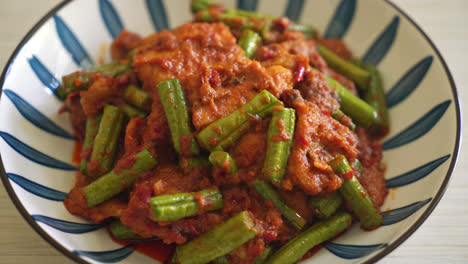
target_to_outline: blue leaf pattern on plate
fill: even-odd
[[[354,15],[356,7],[356,0],[342,0],[336,9],[334,14],[331,20],[328,25],[323,38],[335,38],[339,39],[343,38],[352,22]]]
[[[60,81],[55,78],[52,74],[43,64],[37,57],[33,55],[32,58],[28,59],[31,68],[35,74],[42,83],[44,85],[50,90],[60,99],[60,98],[57,93],[57,89],[60,85]]]
[[[398,30],[399,22],[399,17],[395,16],[390,23],[381,34],[374,42],[364,55],[362,60],[366,63],[374,65],[378,65],[388,52],[392,46],[396,36]]]
[[[4,139],[7,144],[20,154],[26,158],[32,161],[45,166],[58,169],[67,170],[76,170],[76,167],[72,165],[63,162],[49,156],[39,151],[32,148],[16,138],[10,134],[6,132],[0,131],[0,136]]]
[[[109,1],[110,0],[99,0],[99,8],[101,15],[102,18],[107,29],[111,35],[114,39],[118,36],[123,29],[123,25],[117,12],[113,6]]]
[[[363,257],[368,255],[375,251],[384,247],[388,245],[384,244],[364,245],[349,245],[339,244],[331,242],[329,242],[324,245],[325,248],[335,255],[342,258],[347,259],[354,259]]]
[[[399,222],[405,219],[416,212],[417,211],[432,200],[432,198],[430,198],[423,201],[413,203],[409,205],[400,208],[382,212],[383,218],[384,219],[383,226],[391,225]]]
[[[258,6],[258,0],[238,0],[237,3],[237,8],[239,9],[251,11],[256,11]]]
[[[450,155],[447,155],[432,161],[412,170],[387,180],[387,188],[394,188],[404,186],[410,184],[423,178],[428,175],[442,164],[449,159]]]
[[[42,185],[34,182],[19,175],[12,173],[7,173],[8,178],[27,191],[33,194],[46,199],[54,201],[62,201],[67,197],[67,193],[61,192]]]
[[[23,117],[39,128],[45,131],[58,136],[69,139],[75,139],[72,135],[57,125],[44,115],[36,109],[21,97],[17,94],[11,90],[5,88],[4,93],[12,102]]]
[[[387,104],[389,108],[393,107],[398,104],[404,100],[416,89],[427,73],[433,61],[433,56],[427,56],[419,62],[412,67],[399,81],[392,87],[386,95]]]
[[[81,44],[78,39],[65,23],[62,18],[55,14],[54,19],[57,33],[61,42],[67,51],[71,54],[73,61],[83,69],[88,69],[94,66],[94,62],[93,61],[88,54]]]
[[[145,0],[147,8],[151,18],[154,28],[156,31],[160,31],[164,29],[169,29],[168,17],[167,16],[163,1],[161,0]]]
[[[301,16],[304,4],[304,0],[289,0],[284,15],[285,16],[296,22],[299,21],[299,20]]]
[[[384,142],[382,145],[383,150],[389,150],[409,143],[421,137],[430,131],[434,127],[444,114],[449,106],[452,100],[448,100],[436,106],[423,116],[407,128],[402,131],[390,139]]]
[[[109,251],[86,251],[74,250],[73,252],[78,255],[90,258],[96,261],[104,263],[113,263],[118,262],[128,257],[134,250],[130,248],[124,247],[118,249]]]
[[[99,229],[105,225],[103,224],[91,224],[77,223],[63,220],[57,219],[42,215],[32,215],[33,219],[34,219],[39,222],[41,222],[51,227],[66,233],[77,234],[87,233]]]

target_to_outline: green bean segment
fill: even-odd
[[[383,222],[383,217],[379,212],[374,206],[368,194],[364,188],[359,182],[356,176],[353,176],[352,178],[344,181],[340,189],[339,189],[342,195],[358,218],[365,229],[373,229],[379,227]]]
[[[295,237],[284,245],[269,258],[266,262],[266,264],[294,264],[312,248],[334,237],[345,230],[351,225],[352,219],[351,214],[344,212],[340,212],[328,219],[317,223]]]
[[[238,42],[239,46],[243,49],[246,57],[251,58],[253,54],[254,54],[258,47],[261,42],[261,36],[257,33],[249,29],[244,29]]]
[[[145,92],[138,87],[134,85],[129,85],[125,90],[124,94],[124,98],[127,102],[136,107],[142,110],[148,111],[151,110],[151,98],[148,93]]]
[[[99,115],[95,117],[89,117],[87,118],[85,134],[82,150],[83,153],[89,153],[89,157],[82,157],[80,167],[80,171],[83,175],[87,175],[87,165],[89,161],[89,158],[91,155],[94,140],[98,132],[99,126],[102,116],[103,115]]]
[[[192,123],[188,111],[187,104],[182,86],[180,84],[179,80],[175,79],[168,81],[160,82],[157,87],[161,102],[168,122],[172,137],[174,147],[180,155],[188,157],[198,155],[200,151],[197,143],[193,135]]]
[[[337,155],[337,157],[329,163],[333,170],[338,174],[346,175],[345,179],[339,190],[344,199],[345,199],[353,211],[359,219],[362,225],[366,229],[372,229],[380,226],[383,222],[383,218],[372,202],[367,192],[353,173],[353,170],[349,163],[344,155]],[[352,177],[347,176],[351,172]]]
[[[133,239],[141,239],[141,237],[135,234],[131,229],[126,226],[119,220],[114,220],[116,221],[111,222],[109,226],[109,229],[112,234],[115,238],[120,240]]]
[[[153,221],[173,221],[194,215],[206,211],[221,209],[223,205],[222,195],[218,190],[212,189],[208,189],[197,192],[189,193],[181,193],[162,195],[151,198],[150,203],[151,209],[150,216]],[[203,199],[207,205],[200,210],[197,200],[201,199]]]
[[[331,89],[335,89],[339,96],[341,100],[341,110],[349,116],[355,123],[364,128],[368,128],[374,125],[379,125],[381,122],[381,120],[376,109],[375,109],[364,101],[350,92],[349,90],[344,87],[337,81],[325,75],[328,81],[328,85]]]
[[[371,73],[371,79],[367,90],[364,95],[364,100],[377,110],[379,116],[382,122],[376,126],[374,126],[370,129],[374,132],[373,133],[380,137],[386,135],[389,131],[389,117],[385,93],[383,89],[382,80],[380,73],[375,66],[369,64],[365,64],[363,68]]]
[[[225,255],[237,248],[256,236],[258,231],[252,219],[247,211],[243,211],[237,215],[218,225],[211,230],[197,238],[185,244],[177,246],[173,260],[173,263],[182,264],[205,264],[217,258]]]
[[[84,192],[88,207],[95,206],[103,202],[116,195],[128,187],[132,186],[137,176],[150,170],[157,165],[157,162],[147,150],[142,150],[134,156],[134,161],[131,168],[123,168],[116,170],[114,170],[102,176],[84,188]]]
[[[269,178],[272,183],[279,186],[284,176],[290,152],[290,148],[294,137],[295,121],[295,110],[290,108],[277,107],[273,109],[272,117],[267,134],[267,150],[266,152],[263,170],[263,174]]]
[[[93,147],[90,160],[87,167],[87,176],[94,179],[102,175],[111,170],[114,160],[120,134],[121,135],[124,118],[122,111],[118,107],[110,105],[105,105],[97,133],[94,140]]]
[[[225,171],[227,173],[232,174],[236,172],[237,172],[237,167],[234,161],[231,156],[227,152],[221,151],[213,151],[209,156],[209,160],[212,165],[216,167],[218,167]]]
[[[114,62],[109,64],[104,65],[91,69],[87,71],[78,71],[68,75],[62,77],[62,84],[57,88],[55,92],[58,97],[63,100],[67,97],[70,93],[78,91],[87,90],[92,82],[91,82],[94,75],[98,73],[105,75],[117,76],[131,69],[131,65],[125,64],[119,64],[118,62]]]
[[[339,154],[334,159],[329,162],[329,164],[332,168],[335,173],[343,175],[349,173],[353,171],[347,159],[344,155]]]
[[[274,205],[289,222],[296,228],[300,230],[305,226],[306,220],[283,200],[278,192],[268,182],[264,181],[260,181],[252,185],[252,186],[264,199],[273,203]]]
[[[355,82],[361,89],[366,90],[368,87],[370,79],[370,73],[366,71],[343,59],[324,46],[322,45],[317,45],[318,51],[327,63],[329,67],[333,69],[339,73],[342,74]]]
[[[272,254],[273,250],[272,246],[269,245],[265,247],[263,253],[256,258],[252,264],[261,264],[265,263],[270,256]]]
[[[273,106],[283,104],[271,94],[267,90],[263,90],[248,102],[241,107],[230,114],[215,121],[206,127],[198,134],[198,138],[202,146],[203,146],[212,152],[216,148],[218,144],[226,138],[233,132],[240,127],[252,117],[257,115],[263,111],[269,109]]]
[[[148,114],[148,113],[135,107],[128,104],[124,104],[120,106],[119,106],[123,113],[130,119],[138,117],[143,118],[147,116]]]
[[[327,219],[336,212],[337,209],[342,205],[343,199],[341,195],[338,191],[334,191],[329,195],[324,197],[322,196],[314,196],[309,199],[309,203],[311,207],[315,209],[315,212],[318,217],[323,220],[323,219]]]

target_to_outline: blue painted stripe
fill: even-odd
[[[33,55],[32,58],[28,59],[29,64],[31,68],[37,77],[42,83],[45,86],[54,93],[55,96],[60,99],[60,98],[57,93],[57,89],[60,85],[60,81],[55,78],[54,76],[44,65],[37,57]]]
[[[389,108],[393,107],[401,102],[407,98],[419,85],[426,75],[432,64],[433,60],[433,56],[427,56],[412,67],[389,91],[386,95],[387,104]]]
[[[355,259],[363,257],[368,255],[388,245],[384,244],[364,245],[347,245],[330,242],[329,242],[324,245],[325,248],[335,255],[342,258],[347,259]]]
[[[130,248],[124,247],[118,249],[109,251],[80,251],[78,250],[72,251],[76,254],[82,256],[87,257],[96,261],[104,263],[115,263],[120,261],[126,258],[131,254],[132,254],[134,250]]]
[[[107,0],[99,0],[99,8],[101,16],[107,29],[111,36],[115,39],[120,33],[123,29],[124,28],[120,18],[117,12],[112,4]]]
[[[164,4],[162,0],[145,0],[147,9],[150,15],[155,31],[160,31],[165,29],[169,29],[168,16],[167,17],[166,10]]]
[[[323,38],[334,38],[339,39],[343,38],[352,22],[355,13],[356,5],[356,0],[341,0],[340,4],[338,5],[332,18],[328,25]]]
[[[407,172],[400,175],[387,180],[387,188],[394,188],[404,186],[410,184],[419,180],[427,176],[428,175],[442,164],[449,159],[450,155],[447,155],[427,163],[419,167]]]
[[[4,139],[7,144],[20,154],[26,158],[32,161],[45,166],[58,169],[67,170],[76,170],[76,167],[72,165],[63,162],[49,156],[27,145],[10,134],[6,132],[0,131],[0,136]]]
[[[362,60],[366,63],[374,65],[378,65],[388,52],[392,46],[397,34],[398,29],[399,25],[399,17],[395,16],[390,23],[380,35],[374,42],[364,55]]]
[[[256,11],[258,7],[258,0],[237,0],[237,8],[239,9],[251,11]]]
[[[42,215],[32,215],[33,219],[34,219],[38,222],[41,222],[55,229],[59,230],[63,232],[74,234],[79,234],[91,232],[101,228],[105,225],[103,224],[90,224],[78,223],[57,219]]]
[[[57,33],[61,42],[67,51],[71,54],[73,61],[83,69],[88,69],[93,67],[94,63],[93,61],[78,39],[65,23],[62,18],[55,14],[54,19]]]
[[[46,199],[54,201],[63,201],[67,197],[67,193],[55,190],[50,188],[34,182],[19,175],[12,173],[7,173],[8,178],[27,191],[33,194]]]
[[[452,100],[447,100],[433,108],[422,117],[405,129],[390,139],[384,142],[382,145],[383,150],[389,150],[409,143],[416,140],[424,135],[430,131],[438,122],[442,117],[448,108]]]
[[[421,208],[432,200],[432,198],[430,198],[423,201],[413,203],[409,205],[400,208],[382,212],[383,218],[384,219],[383,226],[391,225],[399,222],[405,219],[410,216],[416,212]]]
[[[54,135],[73,140],[74,138],[72,135],[62,128],[57,125],[43,114],[36,109],[30,104],[17,94],[9,89],[4,89],[4,93],[12,102],[23,117],[39,128]]]
[[[304,4],[304,0],[289,0],[285,11],[284,16],[285,16],[296,22],[299,21],[301,16]]]

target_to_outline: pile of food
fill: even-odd
[[[278,18],[242,10],[229,9],[206,0],[194,0],[192,4],[195,20],[169,31],[164,30],[144,38],[124,30],[112,43],[111,52],[114,62],[91,70],[75,72],[64,77],[58,93],[65,101],[62,111],[70,113],[75,134],[83,147],[78,148],[80,168],[74,186],[64,203],[71,213],[99,223],[109,223],[109,229],[114,239],[132,245],[149,243],[158,239],[162,243],[176,245],[165,261],[172,263],[292,263],[312,255],[313,248],[345,231],[353,221],[358,221],[365,230],[379,227],[383,220],[379,209],[387,195],[381,146],[377,141],[389,131],[388,116],[379,72],[374,67],[356,59],[340,40],[320,38],[312,26],[296,24],[284,17]]]

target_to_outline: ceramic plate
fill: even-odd
[[[67,256],[80,263],[151,263],[149,257],[113,242],[102,225],[91,223],[69,214],[62,202],[73,185],[76,167],[72,163],[72,152],[75,144],[69,117],[57,114],[62,102],[54,95],[62,76],[80,68],[86,69],[98,63],[99,57],[123,28],[145,36],[153,32],[175,27],[189,21],[192,16],[189,9],[189,1],[151,0],[79,0],[59,4],[34,26],[18,46],[5,68],[1,77],[0,124],[0,151],[3,164],[0,172],[4,184],[11,198],[25,218],[38,233]],[[408,238],[427,218],[442,196],[452,173],[457,157],[460,138],[460,112],[455,85],[444,61],[431,41],[411,19],[390,2],[370,0],[252,0],[222,1],[228,6],[257,11],[278,16],[284,15],[302,23],[315,25],[326,38],[339,38],[344,40],[356,56],[371,64],[377,65],[382,74],[390,111],[391,133],[383,140],[384,158],[388,167],[386,178],[390,192],[383,208],[384,225],[373,232],[363,232],[357,223],[345,234],[332,242],[326,243],[323,250],[304,262],[341,263],[376,262]],[[110,61],[109,55],[103,59]]]

